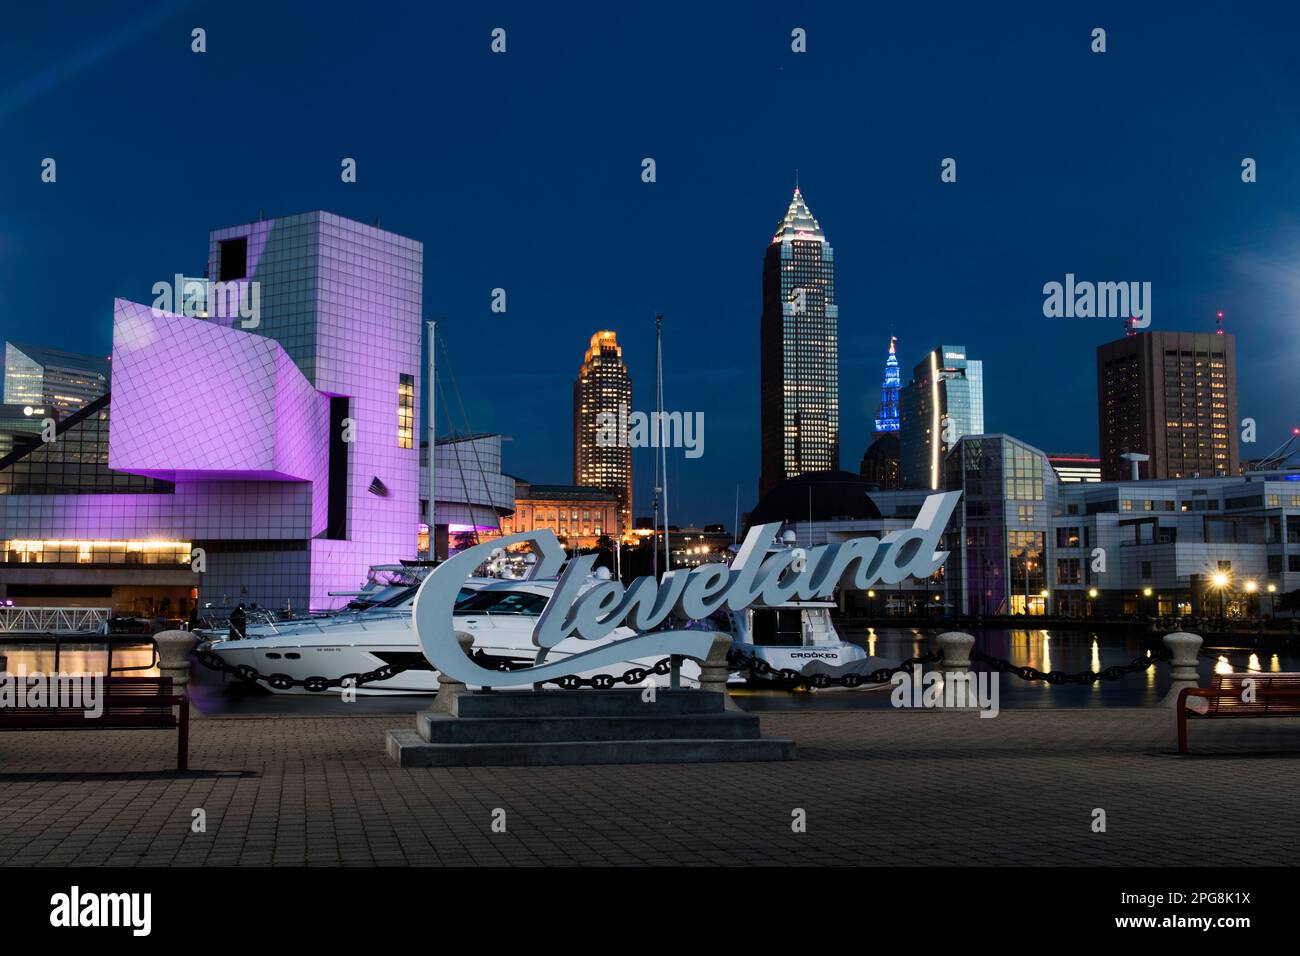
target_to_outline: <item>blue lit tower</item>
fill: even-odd
[[[863,457],[859,474],[883,490],[900,488],[900,415],[899,406],[901,381],[898,361],[896,355],[896,338],[891,336],[890,348],[887,358],[872,442]]]
[[[875,422],[874,439],[886,433],[895,433],[899,431],[899,393],[901,384],[899,366],[896,354],[896,337],[891,336],[891,342],[885,366],[885,372],[881,392],[881,398]]]

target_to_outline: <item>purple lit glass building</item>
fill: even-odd
[[[207,318],[179,315],[121,299],[114,304],[112,393],[59,424],[58,441],[0,459],[0,534],[4,538],[0,585],[32,604],[45,593],[56,599],[99,569],[100,593],[140,613],[138,595],[119,594],[121,579],[166,595],[156,610],[183,615],[192,586],[204,602],[301,609],[335,607],[344,600],[329,593],[357,590],[370,566],[416,557],[419,499],[418,422],[421,330],[422,244],[320,211],[214,231],[209,241]],[[260,313],[245,317],[221,304],[259,302]],[[190,552],[202,548],[206,570],[190,571]],[[139,576],[143,565],[156,570],[152,580]]]

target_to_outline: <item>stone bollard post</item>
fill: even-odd
[[[936,640],[943,653],[941,668],[945,675],[952,673],[963,673],[970,670],[970,653],[975,643],[975,638],[971,635],[961,632],[946,632],[939,635]]]
[[[943,653],[943,659],[940,666],[944,679],[945,685],[950,681],[966,681],[970,672],[970,653],[975,643],[974,636],[961,632],[946,632],[939,635],[936,640]],[[978,709],[978,699],[973,682],[967,684],[965,699],[969,708]]]
[[[706,658],[700,665],[699,691],[723,694],[724,710],[739,710],[738,706],[733,702],[727,693],[726,684],[729,673],[727,662],[727,656],[732,644],[731,636],[719,632],[714,638]]]
[[[1168,708],[1176,707],[1180,691],[1186,687],[1199,687],[1198,654],[1204,639],[1200,636],[1189,632],[1176,631],[1165,635],[1162,641],[1172,654],[1171,665],[1172,684],[1169,691],[1161,702],[1161,706]]]
[[[190,667],[189,656],[197,642],[195,635],[189,631],[170,630],[160,632],[154,635],[159,655],[159,667],[161,675],[172,677],[174,688],[183,688],[190,681]]]
[[[466,684],[439,671],[437,697],[427,710],[437,713],[445,713],[453,716],[457,716],[456,700],[467,691]],[[457,640],[463,652],[469,657],[472,651],[473,639],[471,635],[463,633],[457,633]]]

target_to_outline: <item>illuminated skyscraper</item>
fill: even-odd
[[[7,342],[5,346],[4,403],[21,406],[34,405],[51,406],[64,416],[72,414],[106,393],[109,386],[109,361],[105,358],[71,352],[55,348],[35,347]]]
[[[807,472],[839,469],[838,310],[835,300],[833,250],[797,187],[791,202],[765,253],[760,343],[761,361],[761,495],[787,479]]]
[[[1139,465],[1142,480],[1237,474],[1240,463],[1234,335],[1229,334],[1143,331],[1097,347],[1097,385],[1099,409],[1099,447],[1103,481],[1129,480],[1132,463],[1120,457],[1128,452],[1149,455],[1149,460]]]
[[[901,481],[903,488],[941,488],[944,457],[962,436],[984,434],[982,378],[982,361],[968,359],[964,346],[943,345],[933,350],[914,369],[911,382],[900,393]]]
[[[632,453],[621,428],[631,411],[632,383],[613,331],[598,331],[592,337],[577,379],[574,384],[574,417],[573,440],[575,485],[601,488],[617,494],[619,505],[619,532],[630,533],[631,527]],[[616,429],[601,428],[602,422],[620,423]],[[613,419],[601,419],[602,413],[609,415]]]
[[[899,431],[899,407],[900,377],[899,366],[896,354],[896,338],[891,336],[891,342],[886,362],[880,403],[875,421],[875,438],[882,434]]]

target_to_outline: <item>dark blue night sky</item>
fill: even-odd
[[[930,346],[961,343],[985,363],[986,431],[1007,431],[1050,452],[1097,452],[1094,346],[1122,334],[1117,320],[1043,318],[1043,284],[1071,273],[1095,281],[1151,281],[1154,329],[1211,330],[1219,308],[1238,339],[1241,414],[1258,420],[1260,438],[1242,457],[1269,452],[1300,419],[1296,394],[1300,287],[1300,61],[1294,46],[1300,19],[1286,4],[1047,4],[962,7],[812,3],[672,4],[229,3],[52,3],[7,14],[0,42],[0,334],[7,338],[107,354],[113,296],[149,302],[154,281],[203,271],[208,229],[321,207],[425,242],[425,312],[443,325],[472,428],[507,434],[505,470],[544,483],[571,480],[571,384],[592,331],[615,328],[633,373],[637,408],[652,407],[654,313],[666,314],[666,406],[705,413],[705,456],[671,463],[673,523],[732,521],[736,483],[743,510],[753,505],[758,475],[758,326],[762,253],[798,179],[835,250],[841,335],[842,466],[854,472],[869,439],[889,335],[897,334],[904,377]],[[637,452],[636,513],[649,510],[649,453]],[[958,183],[939,183],[940,160],[957,158]],[[190,29],[206,28],[209,53],[190,53]],[[343,156],[358,159],[358,183],[339,181]],[[1107,28],[1108,53],[1090,53],[1090,30]],[[505,27],[509,52],[491,55],[489,32]],[[40,161],[57,158],[58,183],[40,183]],[[1257,159],[1259,182],[1241,183],[1242,157]],[[489,311],[492,288],[507,289],[508,313]],[[792,28],[807,29],[808,53],[790,52]],[[641,158],[657,160],[658,183],[641,182]]]

